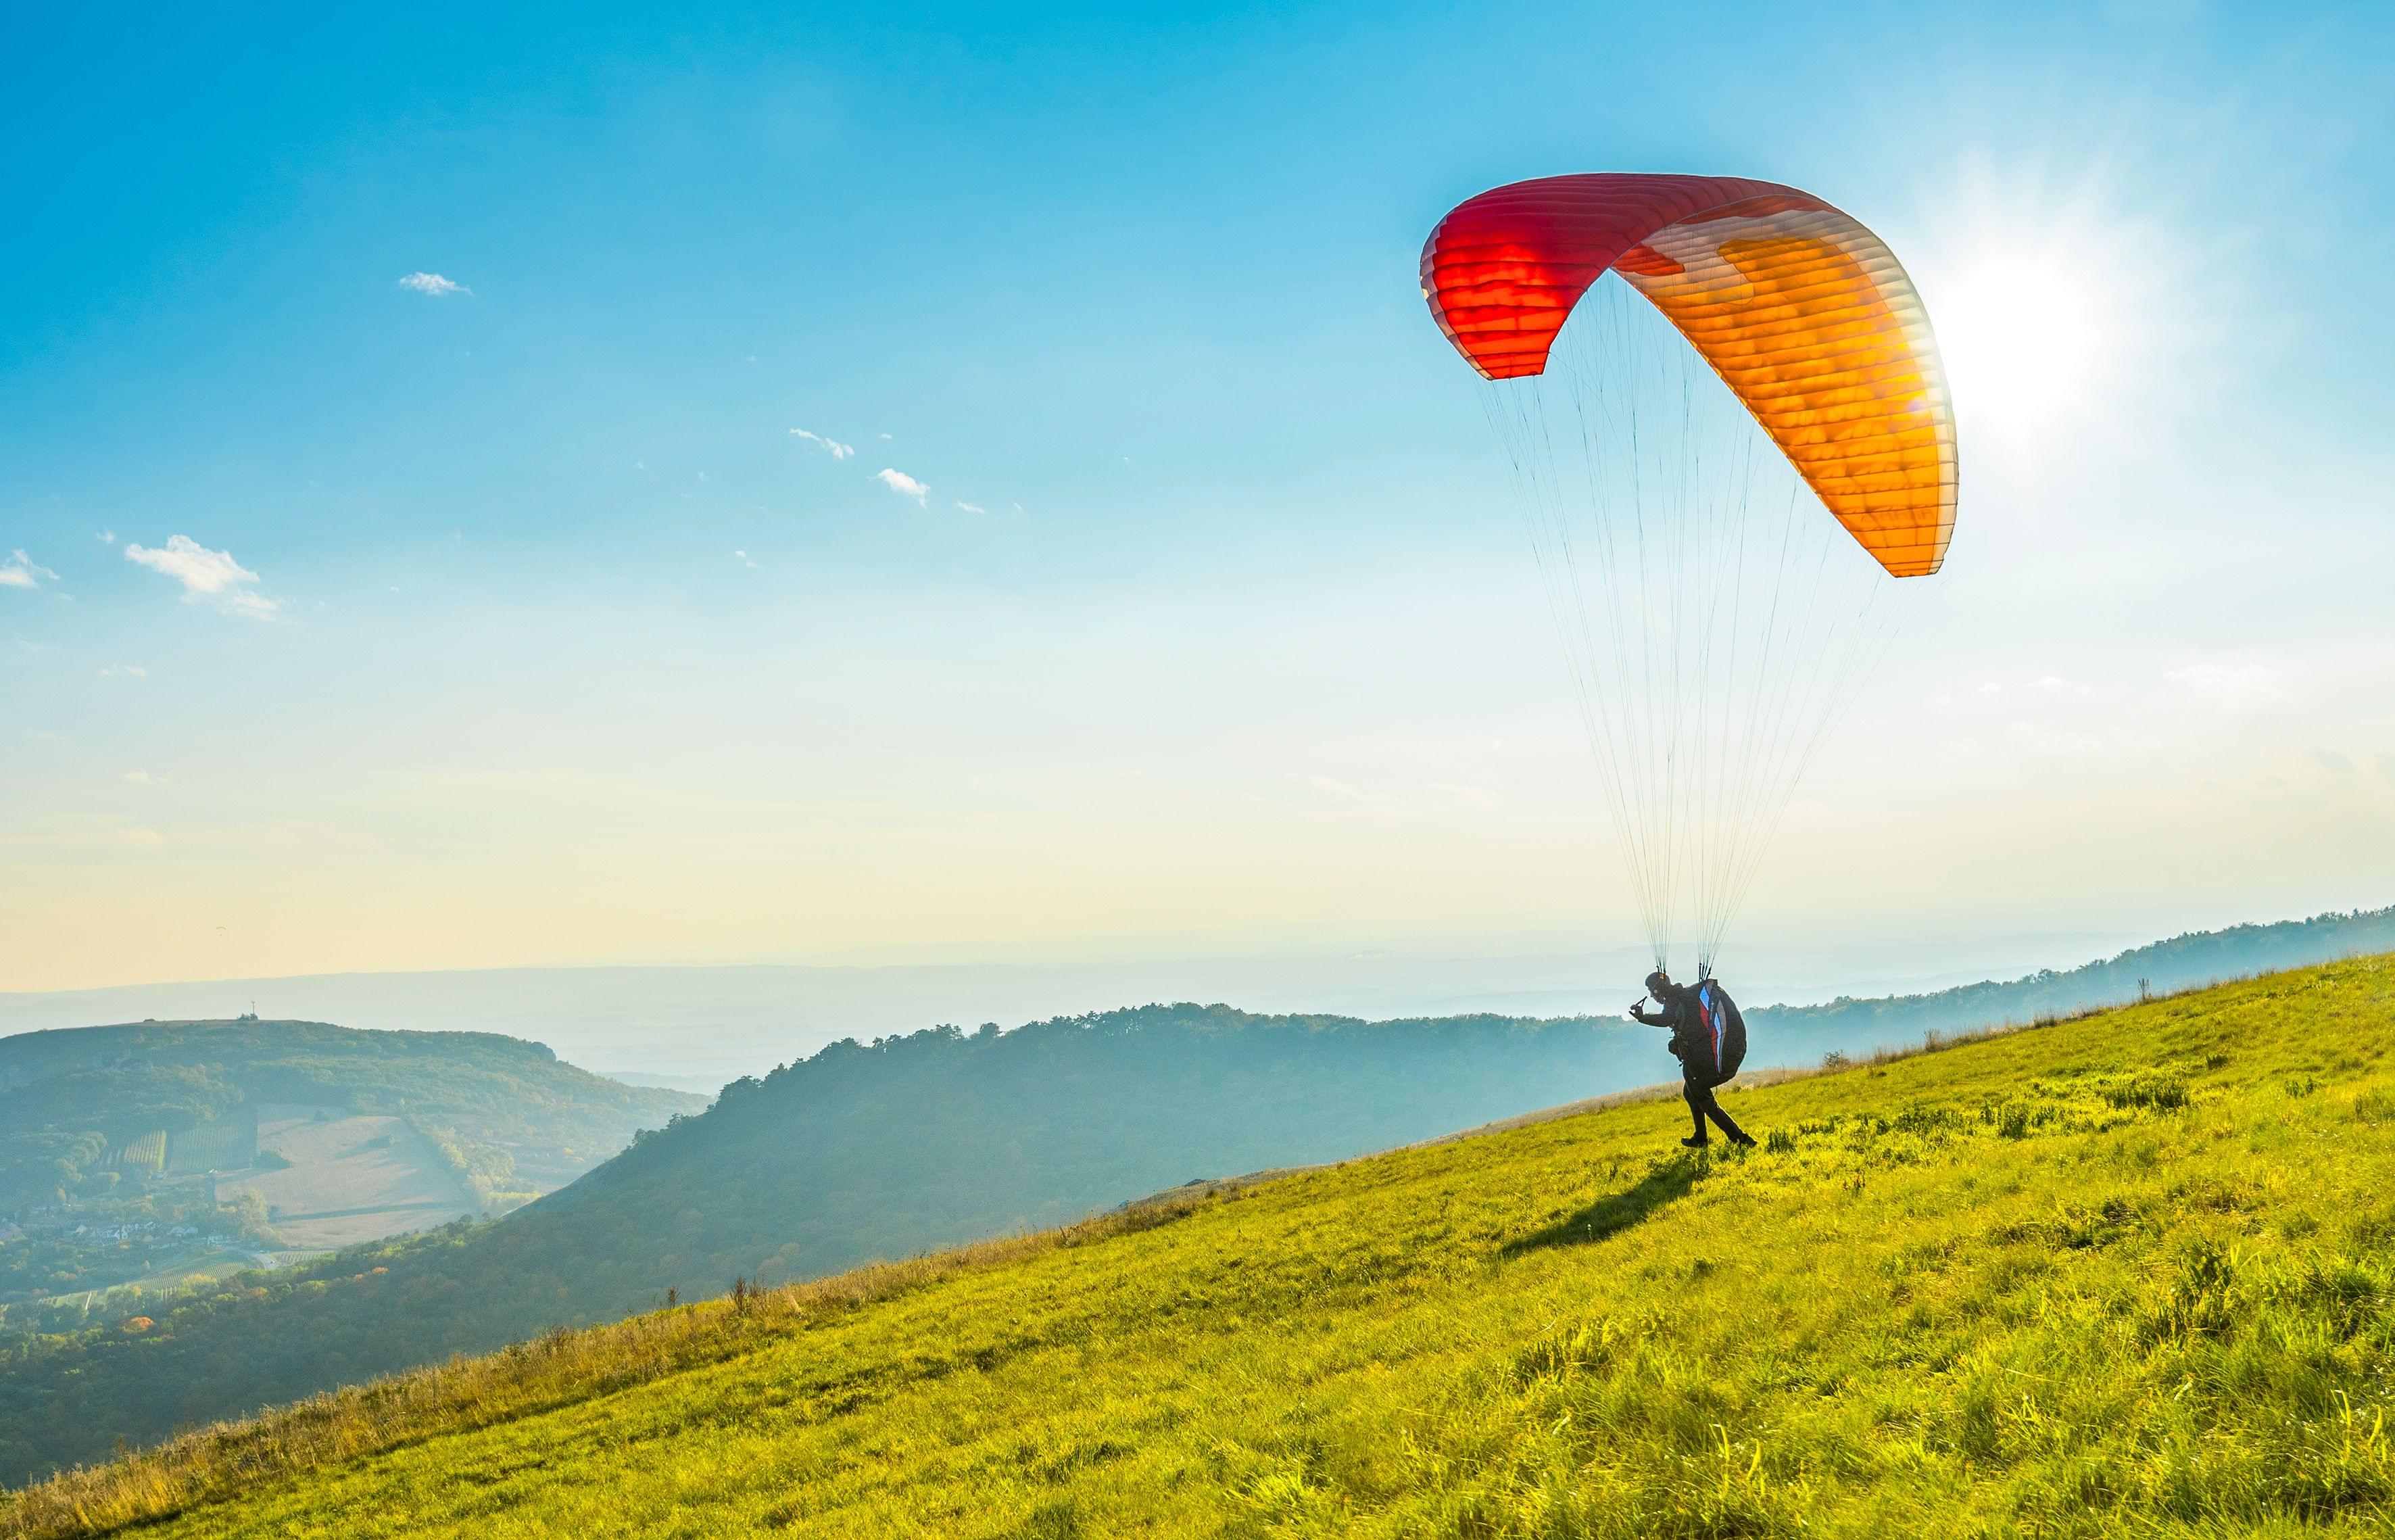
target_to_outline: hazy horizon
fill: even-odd
[[[498,1031],[544,1042],[568,1061],[598,1072],[657,1076],[688,1085],[761,1072],[844,1037],[868,1039],[951,1023],[971,1029],[1158,1002],[1224,1003],[1253,1012],[1357,1016],[1370,1019],[1489,1012],[1516,1016],[1615,1015],[1636,994],[1647,962],[1637,946],[1471,956],[1397,949],[1361,953],[1157,957],[1068,962],[961,962],[892,965],[642,964],[348,974],[152,983],[85,990],[0,993],[0,1035],[58,1028],[233,1016],[255,1007],[263,1016],[324,1020],[357,1028]],[[2177,932],[2074,932],[1907,942],[1745,946],[1725,960],[1725,976],[1750,1005],[1818,1003],[1836,997],[1917,993],[2090,962]]]

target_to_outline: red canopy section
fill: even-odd
[[[1549,178],[1509,184],[1476,195],[1453,209],[1432,232],[1421,258],[1422,290],[1442,331],[1478,371],[1491,380],[1540,374],[1563,324],[1588,288],[1634,247],[1673,223],[1750,198],[1777,195],[1824,207],[1797,190],[1761,180],[1682,175],[1589,174]]]

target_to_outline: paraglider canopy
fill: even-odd
[[[1946,553],[1955,524],[1957,472],[1953,419],[1928,317],[1904,269],[1873,232],[1825,201],[1793,187],[1749,179],[1608,173],[1524,180],[1477,194],[1446,215],[1422,249],[1420,286],[1440,330],[1487,383],[1476,392],[1514,480],[1657,967],[1692,930],[1700,983],[1810,761]],[[1874,773],[1903,774],[1886,754]]]
[[[1825,202],[1792,187],[1747,179],[1612,173],[1546,178],[1502,186],[1458,205],[1429,236],[1421,259],[1422,290],[1441,329],[1474,367],[1491,380],[1540,375],[1570,312],[1598,278],[1613,271],[1660,310],[1746,407],[1826,508],[1892,577],[1924,576],[1938,570],[1953,530],[1957,475],[1953,418],[1925,308],[1904,270],[1872,232]]]

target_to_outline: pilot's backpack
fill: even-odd
[[[1747,1051],[1747,1036],[1742,1016],[1736,1004],[1715,980],[1701,980],[1694,991],[1700,1021],[1713,1049],[1715,1085],[1727,1082],[1738,1073]]]

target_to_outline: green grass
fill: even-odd
[[[15,1533],[88,1533],[143,1520],[156,1535],[1415,1535],[1756,1536],[2387,1533],[2395,1495],[2395,1080],[2382,1055],[2395,1024],[2395,959],[2311,969],[1735,1095],[1733,1109],[1767,1145],[1746,1156],[1686,1157],[1677,1102],[1636,1105],[1409,1151],[839,1281],[659,1314],[385,1383],[34,1489],[0,1519]]]

